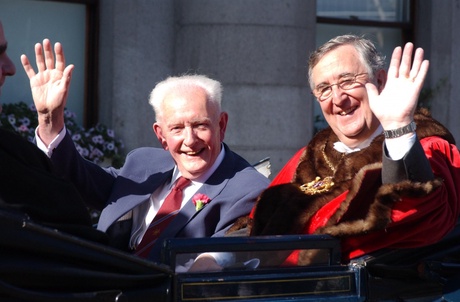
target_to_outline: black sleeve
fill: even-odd
[[[431,168],[430,164],[418,139],[417,139],[411,148],[401,160],[393,160],[389,157],[387,149],[384,142],[383,146],[382,167],[382,183],[396,183],[404,180],[408,180],[416,182],[426,182],[434,179],[434,175]]]

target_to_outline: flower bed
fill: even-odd
[[[108,160],[114,167],[120,167],[124,161],[124,156],[122,155],[123,143],[120,139],[117,139],[113,130],[102,124],[98,124],[93,127],[86,129],[78,124],[75,120],[76,114],[66,109],[65,112],[65,122],[66,128],[72,138],[79,153],[85,158],[98,164]],[[34,105],[28,105],[22,101],[18,103],[3,104],[0,116],[0,127],[14,131],[32,143],[35,137],[35,130],[38,124],[37,119],[37,113]]]

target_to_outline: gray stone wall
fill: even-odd
[[[186,73],[202,73],[221,81],[224,87],[223,107],[230,115],[225,141],[234,150],[253,163],[267,156],[271,158],[273,175],[277,173],[290,157],[311,138],[314,118],[313,103],[307,84],[307,56],[315,47],[316,1],[295,0],[100,0],[100,64],[99,68],[100,120],[113,127],[125,142],[127,151],[140,146],[159,146],[151,127],[154,120],[153,112],[147,102],[148,95],[157,82],[171,75]],[[432,110],[434,116],[450,128],[457,140],[460,141],[460,102],[456,99],[460,92],[459,78],[460,62],[460,36],[457,30],[460,26],[460,0],[445,1],[421,0],[416,2],[416,45],[424,48],[431,65],[426,87],[433,87]],[[441,83],[440,90],[434,89]]]
[[[151,127],[154,120],[153,113],[147,103],[148,94],[157,82],[171,75],[186,73],[202,73],[221,81],[224,88],[223,107],[230,115],[225,141],[235,151],[253,163],[267,156],[271,158],[273,174],[277,172],[293,154],[311,138],[313,123],[313,100],[307,86],[307,55],[315,47],[315,2],[300,0],[176,0],[137,0],[125,1],[102,0],[101,4],[100,89],[101,120],[113,126],[117,133],[124,139],[127,150],[146,145],[158,146]]]
[[[154,120],[153,110],[148,103],[148,95],[157,82],[174,73],[173,67],[174,63],[174,1],[166,0],[135,0],[131,1],[115,0],[102,0],[100,4],[100,8],[99,85],[100,121],[112,126],[125,143],[125,152],[141,146],[160,146],[154,134],[152,127]]]
[[[426,85],[432,91],[431,104],[432,115],[437,119],[447,126],[454,136],[459,147],[460,145],[460,102],[459,98],[460,92],[460,76],[459,72],[460,68],[460,35],[458,31],[460,27],[460,0],[445,1],[421,0],[418,3],[418,8],[416,18],[416,41],[418,45],[424,48],[426,52],[426,56],[430,61],[430,70]]]

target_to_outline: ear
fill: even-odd
[[[155,134],[157,138],[161,144],[164,149],[167,150],[168,150],[168,148],[166,138],[163,133],[161,126],[157,123],[154,123],[152,127]]]
[[[376,77],[376,84],[379,94],[380,94],[382,90],[383,90],[386,84],[387,79],[387,75],[386,71],[382,69],[383,70],[378,71]]]
[[[221,142],[224,140],[225,134],[226,129],[228,121],[228,114],[225,112],[221,112],[219,120],[220,138]]]

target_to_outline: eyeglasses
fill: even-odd
[[[344,90],[348,90],[356,88],[364,84],[357,81],[357,77],[362,75],[366,75],[369,73],[358,73],[360,74],[352,75],[347,75],[343,77],[342,78],[339,82],[333,84],[327,85],[320,85],[313,90],[313,95],[321,102],[326,100],[331,97],[332,93],[332,86],[336,85],[341,88],[340,89]]]

